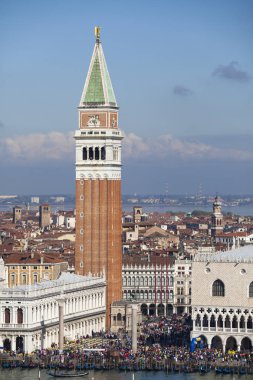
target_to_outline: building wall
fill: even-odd
[[[22,337],[25,352],[30,352],[38,348],[50,348],[52,343],[58,344],[59,322],[58,299],[63,297],[65,301],[64,308],[64,336],[72,340],[85,335],[91,335],[92,331],[98,332],[105,328],[105,284],[104,279],[98,278],[87,278],[68,274],[69,281],[64,280],[65,277],[47,284],[44,289],[42,285],[12,289],[3,289],[0,294],[0,345],[4,347],[4,342],[7,338],[11,343],[11,349],[16,350],[16,341],[18,337]],[[7,307],[10,311],[10,321],[6,324],[5,315],[5,311]],[[22,323],[18,323],[18,309],[22,310],[23,318]]]
[[[155,265],[146,263],[148,264],[142,265],[124,265],[122,269],[123,287],[123,298],[126,300],[135,300],[147,306],[147,314],[158,314],[163,315],[173,313],[174,291],[174,281],[173,276],[174,272],[174,268],[168,265]],[[142,310],[145,315],[144,309],[142,309]],[[169,310],[167,309],[169,304]]]
[[[203,335],[207,340],[209,346],[214,345],[214,339],[220,339],[224,352],[228,346],[228,339],[234,338],[239,350],[243,338],[249,338],[253,345],[253,329],[252,325],[253,311],[253,297],[249,298],[249,286],[253,279],[253,266],[251,262],[210,262],[206,260],[202,262],[193,261],[192,268],[192,310],[193,326],[192,337],[196,337]],[[220,280],[224,283],[225,291],[225,296],[212,296],[212,286],[215,280]]]
[[[23,265],[17,264],[6,264],[7,271],[8,287],[13,287],[21,285],[31,285],[35,283],[41,282],[43,280],[54,280],[58,278],[61,272],[66,271],[68,267],[68,262],[64,263],[64,262],[56,264],[41,263],[35,264],[24,263]]]
[[[166,258],[164,258],[163,264],[146,263],[142,265],[123,265],[122,271],[123,285],[123,298],[126,300],[136,300],[144,305],[147,305],[147,314],[153,314],[155,309],[155,315],[167,315],[172,313],[172,312],[180,314],[185,313],[191,313],[191,298],[192,290],[191,285],[192,275],[191,260],[176,260],[174,265],[166,265]]]
[[[132,304],[136,304],[138,308],[137,315],[137,324],[142,323],[142,318],[141,305],[142,304],[131,301],[127,302],[128,301],[118,301],[120,302],[115,302],[111,307],[111,331],[115,333],[122,329],[128,332],[129,335],[133,334],[132,333]]]
[[[203,262],[193,262],[192,265],[193,276],[192,283],[192,291],[193,295],[192,300],[192,304],[200,304],[204,306],[217,306],[215,305],[224,306],[238,307],[241,305],[244,307],[253,307],[253,299],[248,298],[248,287],[253,278],[253,267],[252,263],[234,262],[236,263],[226,262],[210,262],[207,261]],[[225,297],[212,297],[212,283],[218,279],[223,280],[225,287]]]
[[[76,237],[75,266],[77,274],[86,274],[91,273],[96,274],[105,273],[107,280],[107,305],[109,311],[110,306],[113,301],[121,299],[122,289],[122,283],[121,272],[122,264],[121,241],[121,182],[117,180],[98,179],[86,180],[76,180]]]
[[[174,308],[175,312],[179,314],[186,313],[191,313],[191,306],[192,284],[192,262],[188,260],[176,260],[175,264],[174,281]]]

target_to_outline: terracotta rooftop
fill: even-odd
[[[44,265],[49,264],[53,264],[65,262],[64,260],[54,255],[42,255],[38,253],[34,253],[31,257],[31,253],[12,253],[12,254],[5,258],[4,259],[6,265],[13,264],[27,264],[25,265],[32,264],[42,264]],[[40,262],[42,258],[43,262]]]

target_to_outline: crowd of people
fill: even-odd
[[[91,337],[85,336],[73,342],[66,342],[63,352],[58,351],[56,344],[49,350],[37,350],[32,357],[43,363],[48,362],[71,363],[74,359],[76,362],[89,363],[90,365],[103,367],[110,366],[114,368],[124,365],[139,369],[164,369],[166,366],[172,369],[183,365],[188,368],[200,365],[204,363],[212,366],[216,365],[245,366],[253,367],[253,351],[240,353],[233,351],[225,353],[216,348],[197,347],[192,353],[190,349],[190,340],[191,320],[190,316],[186,315],[181,316],[173,315],[170,317],[160,317],[151,316],[138,326],[139,332],[137,352],[133,353],[131,338],[126,331],[122,331],[116,334],[109,331],[102,333],[93,333]],[[24,362],[28,358],[24,355]]]
[[[160,318],[152,316],[147,318],[143,324],[141,329],[141,333],[139,339],[139,345],[150,345],[155,343],[159,343],[162,347],[167,346],[181,346],[188,347],[190,343],[191,318],[186,314],[181,316],[174,314],[169,318],[165,318],[167,317]]]

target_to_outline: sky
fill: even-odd
[[[103,48],[120,111],[120,127],[124,133],[123,148],[122,193],[153,194],[195,194],[201,186],[204,194],[252,194],[253,185],[253,2],[249,0],[106,0],[0,0],[0,173],[0,194],[32,194],[75,193],[75,160],[73,135],[78,126],[78,106],[95,42],[94,26],[100,25]]]

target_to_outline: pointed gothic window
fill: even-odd
[[[214,281],[214,282],[212,286],[212,296],[220,296],[224,297],[225,295],[225,288],[224,284],[221,280],[218,280]]]

